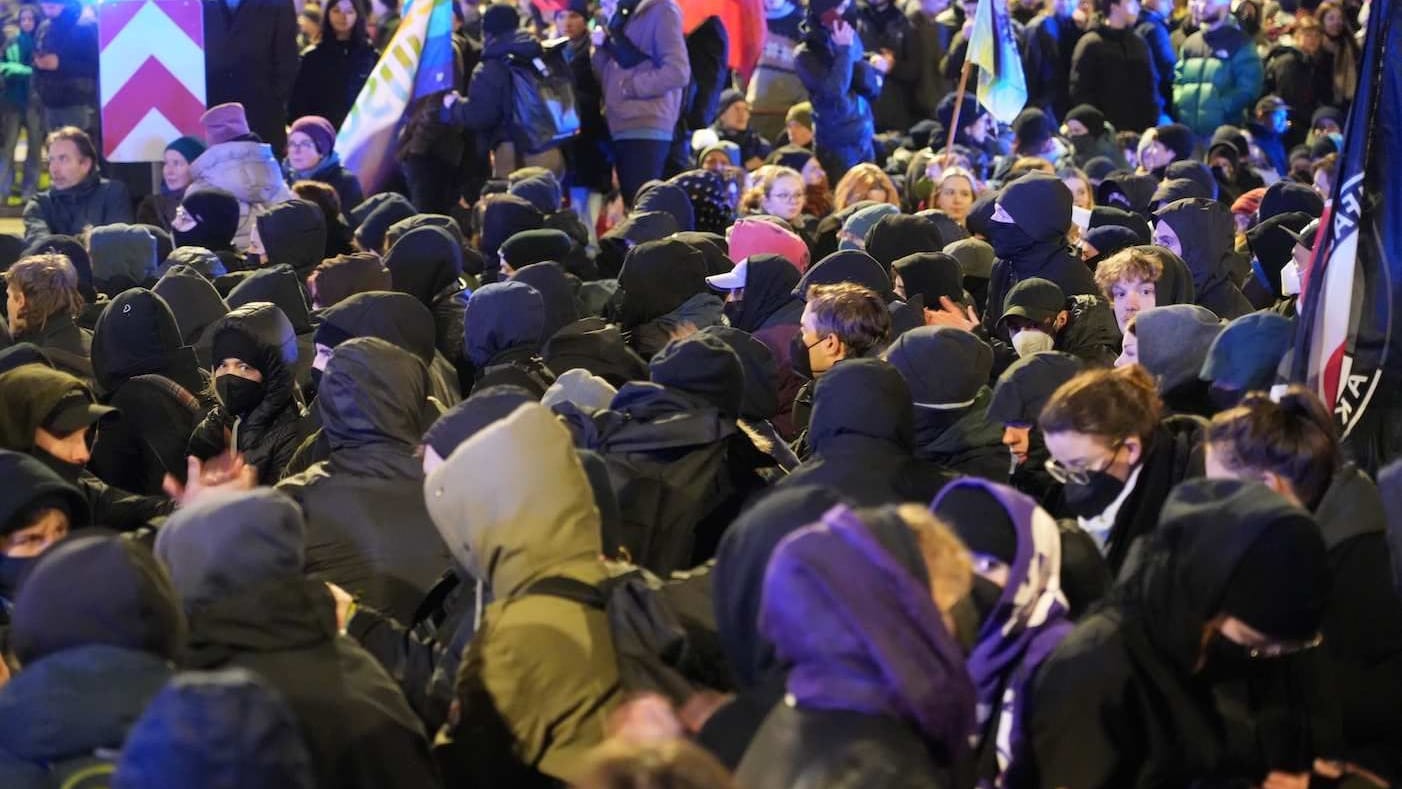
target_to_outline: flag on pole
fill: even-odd
[[[454,53],[452,42],[452,0],[410,0],[402,11],[401,24],[359,94],[337,137],[336,146],[344,165],[356,175],[366,195],[377,191],[387,179],[394,163],[394,148],[406,111],[414,101],[428,95],[453,89]]]
[[[979,68],[977,92],[978,101],[1000,122],[1011,123],[1026,105],[1028,94],[1020,55],[1005,0],[979,0],[966,56],[970,62]]]
[[[1397,398],[1402,376],[1402,319],[1397,309],[1402,295],[1402,123],[1402,71],[1394,63],[1402,54],[1402,0],[1372,0],[1356,96],[1348,117],[1329,207],[1322,219],[1312,263],[1304,279],[1292,378],[1312,387],[1334,414],[1341,434],[1366,456],[1370,466],[1392,454],[1375,443],[1385,428],[1381,413]]]

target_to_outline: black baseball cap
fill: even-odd
[[[60,437],[69,435],[77,431],[91,426],[106,417],[116,412],[115,408],[94,403],[87,394],[79,390],[71,390],[62,397],[50,411],[42,426],[48,432]]]
[[[1000,325],[1010,317],[1024,317],[1039,324],[1053,318],[1065,308],[1066,298],[1061,288],[1055,283],[1047,279],[1034,277],[1019,282],[1008,294],[1004,302],[1003,313],[998,322]]]

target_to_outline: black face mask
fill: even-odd
[[[11,602],[15,600],[23,578],[37,561],[39,556],[19,558],[4,556],[0,556],[0,598]]]
[[[801,332],[792,338],[790,345],[790,366],[799,376],[806,380],[814,380],[809,354],[809,347],[804,343]]]
[[[1001,599],[1003,592],[1003,588],[977,574],[973,576],[970,598],[977,613],[980,629],[994,611]]]
[[[216,393],[227,412],[234,417],[247,417],[264,398],[264,384],[230,374],[226,374],[216,378]]]
[[[1068,482],[1063,486],[1063,496],[1066,507],[1073,515],[1084,518],[1091,518],[1103,512],[1123,491],[1125,483],[1103,471],[1087,472],[1087,481],[1083,484]]]

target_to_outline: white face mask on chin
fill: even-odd
[[[1293,260],[1286,263],[1282,268],[1280,272],[1281,286],[1281,291],[1284,296],[1291,296],[1298,295],[1301,290],[1301,283],[1299,265]]]
[[[1050,335],[1037,329],[1024,329],[1011,336],[1012,344],[1019,358],[1025,358],[1036,353],[1054,350],[1054,338]]]

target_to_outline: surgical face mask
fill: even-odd
[[[1281,285],[1281,291],[1284,296],[1291,296],[1298,295],[1301,290],[1301,279],[1299,265],[1293,259],[1284,265],[1280,271]]]
[[[1025,358],[1036,353],[1054,350],[1055,339],[1050,335],[1037,329],[1024,329],[1015,333],[1011,338],[1013,346],[1019,358]]]

